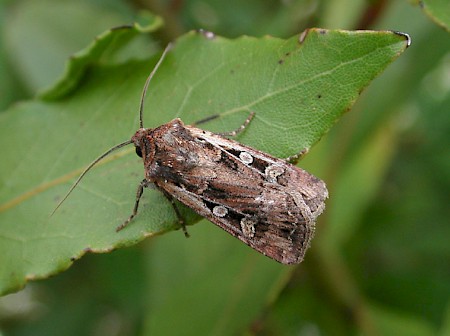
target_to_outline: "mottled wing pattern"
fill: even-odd
[[[288,264],[301,262],[313,236],[316,218],[323,211],[328,193],[324,183],[309,173],[282,160],[207,131],[184,125],[180,120],[176,119],[156,129],[148,137],[154,146],[145,161],[147,174],[146,178],[183,203],[256,250],[282,263]]]

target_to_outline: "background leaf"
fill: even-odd
[[[130,9],[122,5],[120,15],[109,6],[86,1],[67,1],[63,2],[44,0],[39,2],[29,1],[17,1],[5,14],[4,37],[6,46],[9,52],[9,56],[14,55],[9,60],[19,77],[24,79],[24,84],[30,91],[35,92],[42,90],[55,82],[62,75],[67,57],[88,45],[100,32],[122,24],[124,19],[132,22],[135,17]],[[89,24],[80,25],[81,21],[89,22]]]
[[[23,283],[25,279],[41,278],[68,267],[72,261],[87,251],[107,251],[119,246],[134,244],[146,236],[174,229],[174,216],[163,196],[153,190],[145,200],[139,218],[122,234],[116,234],[113,229],[123,221],[133,204],[133,189],[143,172],[138,160],[123,156],[128,150],[113,156],[86,180],[62,208],[52,218],[48,216],[80,170],[101,151],[99,147],[107,148],[106,142],[113,144],[130,137],[137,118],[121,111],[138,111],[137,105],[130,109],[128,96],[136,96],[136,86],[143,82],[145,62],[132,62],[122,65],[92,68],[83,86],[70,98],[50,103],[34,102],[24,104],[3,116],[3,124],[9,127],[2,132],[3,139],[32,144],[21,153],[16,150],[4,153],[8,163],[3,174],[5,187],[1,194],[3,205],[3,247],[10,251],[1,277],[3,286],[7,290]],[[384,66],[404,49],[407,42],[403,36],[390,33],[354,33],[311,30],[301,36],[301,44],[297,36],[285,41],[273,38],[258,39],[246,37],[231,41],[218,37],[209,39],[200,33],[191,33],[179,39],[157,75],[158,82],[152,87],[147,102],[153,113],[146,113],[145,124],[159,125],[178,116],[188,122],[219,113],[220,119],[212,129],[235,129],[251,111],[256,111],[256,119],[242,138],[243,142],[279,156],[288,156],[310,146],[319,139],[354,100],[359,92]],[[337,81],[347,82],[345,88],[328,93],[327,88]],[[34,164],[34,154],[43,149],[39,165]],[[22,134],[17,130],[31,127],[36,131]],[[348,47],[358,43],[357,52],[350,52]],[[119,29],[108,34],[121,34]],[[96,54],[98,49],[92,46],[91,51]],[[33,175],[27,172],[33,165]],[[86,215],[86,203],[91,211]],[[366,63],[375,64],[370,70]],[[96,41],[103,46],[103,38]],[[18,240],[27,243],[17,245]]]
[[[133,38],[126,43],[108,29],[146,20],[135,8],[143,6],[121,0],[36,1],[0,1],[2,43],[0,103],[4,106],[21,97],[29,97],[52,85],[61,77],[73,83],[65,93],[13,105],[0,116],[2,147],[0,197],[7,201],[29,189],[37,193],[0,215],[0,272],[17,289],[25,273],[32,278],[70,269],[46,280],[29,282],[24,290],[0,298],[0,333],[11,335],[88,334],[128,335],[139,334],[328,334],[339,335],[446,334],[450,299],[448,226],[449,144],[448,33],[430,20],[418,6],[410,6],[405,2],[357,1],[349,8],[347,1],[219,1],[147,2],[144,6],[165,19],[165,26],[148,37],[139,26],[119,32]],[[154,79],[146,104],[145,122],[148,127],[158,126],[176,115],[179,94],[186,93],[191,77],[198,78],[221,60],[200,56],[220,55],[213,45],[230,46],[224,63],[249,65],[236,68],[233,74],[218,71],[222,87],[210,79],[207,95],[190,95],[184,106],[198,114],[182,113],[182,118],[190,123],[203,114],[227,112],[243,92],[253,95],[265,87],[264,76],[259,74],[254,88],[229,95],[227,79],[246,86],[251,80],[241,80],[258,54],[257,70],[298,68],[290,55],[280,64],[282,48],[271,50],[277,43],[305,50],[313,31],[301,47],[286,38],[312,26],[342,29],[375,29],[381,32],[365,36],[367,44],[358,33],[330,30],[308,47],[309,63],[324,68],[349,54],[357,55],[375,42],[400,39],[385,29],[408,32],[414,43],[402,57],[387,68],[358,99],[351,112],[342,117],[301,162],[301,166],[326,181],[331,196],[317,226],[316,236],[304,262],[297,267],[285,267],[265,258],[206,221],[189,227],[191,238],[186,240],[180,232],[166,234],[134,244],[148,233],[160,233],[176,228],[170,207],[155,191],[145,190],[141,221],[135,221],[120,240],[112,230],[130,213],[136,184],[142,177],[142,164],[129,149],[119,153],[93,170],[49,224],[42,223],[83,166],[111,145],[129,138],[137,126],[137,106],[142,86],[163,45],[178,38],[177,44]],[[346,92],[347,81],[354,88],[371,78],[365,70],[377,68],[362,57],[358,74],[353,77],[351,66],[335,78],[319,100],[313,80],[288,109],[296,112],[292,115],[277,107],[279,102],[265,97],[257,110],[259,116],[238,140],[283,157],[317,141],[314,129],[328,130],[327,124],[342,112],[327,109],[338,95]],[[244,110],[232,112],[201,126],[207,129],[224,131],[237,127],[248,114]],[[196,51],[183,56],[193,41],[187,30],[205,28],[223,36],[240,38],[207,40],[196,34]],[[86,57],[85,67],[71,66],[75,72],[62,74],[69,55]],[[299,114],[306,109],[301,118],[328,111],[325,122],[301,124]],[[87,47],[95,36],[109,40],[110,49],[94,43],[98,58]],[[263,42],[270,46],[271,58],[264,52],[249,55],[245,52]],[[368,54],[372,56],[392,54],[405,43],[395,44]],[[90,251],[108,251],[126,245],[131,246],[113,253],[87,254],[73,265],[69,260]],[[244,39],[246,34],[258,36],[269,34],[284,38]],[[346,52],[340,52],[326,39],[340,40]],[[190,223],[198,220],[190,211],[183,209]],[[180,65],[187,65],[182,77],[177,75]],[[341,106],[355,98],[346,94]],[[226,61],[230,55],[243,59]],[[316,110],[309,111],[308,100]]]
[[[434,21],[441,26],[450,31],[450,2],[443,0],[424,0],[420,2],[420,4],[427,15]]]

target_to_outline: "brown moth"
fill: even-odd
[[[112,148],[98,158],[88,166],[58,205],[55,211],[68,196],[90,168],[113,151],[129,144],[134,144],[137,154],[143,159],[145,175],[137,190],[136,201],[132,214],[116,231],[123,229],[137,213],[139,202],[144,188],[152,184],[164,194],[172,204],[186,235],[188,235],[174,199],[182,203],[239,239],[257,251],[284,264],[300,263],[303,259],[314,233],[316,219],[323,211],[328,193],[325,183],[316,177],[284,160],[272,156],[224,137],[224,135],[234,136],[243,130],[256,113],[251,112],[249,117],[239,129],[233,132],[217,134],[184,124],[179,118],[156,128],[144,128],[142,123],[143,103],[149,83],[171,45],[164,50],[160,59],[146,81],[141,99],[140,110],[140,127],[131,139]],[[215,118],[211,117],[201,122]]]

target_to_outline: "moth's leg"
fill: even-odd
[[[303,149],[303,150],[296,154],[288,157],[288,158],[285,159],[285,161],[294,165],[296,165],[300,159],[301,158],[308,152],[308,149]]]
[[[256,113],[252,111],[242,125],[235,130],[230,132],[228,132],[216,133],[216,134],[224,136],[235,136],[240,133],[246,128],[253,118],[255,114]],[[215,114],[206,118],[196,122],[197,123],[192,124],[192,126],[195,126],[204,123],[208,122],[217,118],[221,116],[219,114]]]
[[[228,132],[216,133],[216,134],[224,136],[231,136],[233,137],[242,132],[248,125],[252,120],[254,118],[255,112],[252,111],[242,125],[235,130],[230,132]]]
[[[129,218],[122,224],[120,225],[116,228],[116,232],[120,231],[128,225],[132,219],[136,216],[139,205],[139,202],[141,197],[143,193],[143,189],[148,185],[147,179],[143,179],[138,186],[138,188],[136,194],[136,199],[133,211]]]
[[[183,218],[179,210],[173,197],[165,191],[162,189],[160,189],[161,191],[171,204],[175,212],[178,219],[180,225],[186,238],[190,237],[189,236],[189,232],[188,234],[187,229]]]
[[[215,114],[210,116],[209,116],[196,122],[191,124],[191,126],[196,126],[201,124],[206,123],[210,121],[220,117],[220,114]]]

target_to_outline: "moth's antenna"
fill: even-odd
[[[56,212],[61,205],[68,197],[86,174],[88,171],[100,161],[114,151],[125,146],[133,143],[132,139],[126,141],[111,148],[96,159],[84,170],[63,198],[52,212],[51,216]],[[150,82],[158,68],[159,67],[168,51],[171,49],[172,45],[170,42],[164,50],[163,53],[154,68],[151,72],[146,81],[141,97],[139,115],[140,113],[140,128],[143,128],[143,122],[142,118],[143,112],[144,100]]]
[[[134,142],[132,140],[128,140],[115,146],[111,148],[96,159],[84,170],[63,198],[58,204],[51,214],[51,216],[54,214],[61,205],[68,197],[81,180],[91,168],[104,158],[114,151],[120,148],[130,144]]]
[[[169,43],[164,50],[160,58],[148,77],[145,83],[142,94],[140,104],[140,108],[139,112],[140,118],[140,128],[143,128],[143,115],[144,99],[146,95],[149,84],[154,75],[165,57],[168,51],[172,48],[172,44],[170,43]]]

